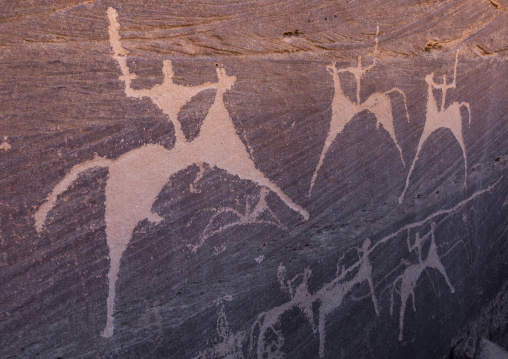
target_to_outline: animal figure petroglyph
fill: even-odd
[[[469,124],[471,123],[471,112],[469,103],[465,102],[454,102],[449,106],[445,108],[447,89],[456,89],[456,76],[459,50],[457,51],[455,60],[453,80],[449,85],[447,82],[446,75],[443,75],[443,81],[441,85],[434,82],[434,72],[428,75],[424,78],[428,86],[427,95],[427,101],[426,118],[423,132],[418,145],[416,154],[407,177],[405,187],[399,198],[399,203],[402,203],[409,184],[410,177],[413,171],[423,145],[432,133],[442,128],[449,129],[458,141],[463,153],[465,172],[464,186],[467,187],[467,157],[465,145],[463,137],[463,131],[462,118],[460,110],[462,106],[468,110]],[[442,90],[442,98],[440,108],[438,108],[436,100],[433,93],[433,89]]]
[[[276,329],[283,315],[294,308],[299,308],[311,325],[313,331],[319,335],[319,357],[324,358],[326,334],[325,328],[327,316],[337,309],[351,290],[357,285],[367,281],[370,289],[375,312],[379,315],[379,307],[375,294],[372,276],[372,266],[368,257],[371,243],[367,238],[358,252],[360,257],[358,261],[346,269],[342,268],[335,278],[313,294],[308,291],[308,280],[313,272],[307,267],[304,272],[289,280],[286,277],[285,267],[279,265],[278,278],[281,289],[288,292],[291,300],[284,304],[259,315],[251,330],[251,350],[254,350],[254,331],[258,330],[256,345],[257,358],[264,358],[266,354],[270,358],[283,357],[281,350],[284,340],[281,333]],[[276,342],[265,342],[268,330],[272,331],[276,338]],[[301,279],[301,283],[293,289],[294,282]],[[347,279],[355,269],[357,273],[352,278]],[[318,314],[315,319],[314,310],[317,306]]]
[[[206,163],[211,167],[221,169],[243,180],[250,180],[273,191],[292,209],[300,214],[305,220],[309,218],[308,212],[294,202],[275,184],[256,168],[245,146],[237,134],[231,118],[223,102],[223,96],[234,84],[236,77],[227,75],[225,69],[221,67],[216,68],[218,80],[216,84],[208,84],[194,88],[172,84],[169,68],[170,62],[165,63],[165,82],[149,90],[131,90],[130,81],[136,76],[128,72],[125,55],[126,51],[121,47],[115,10],[109,7],[108,14],[111,23],[109,28],[110,40],[114,53],[113,57],[119,64],[122,71],[127,96],[141,97],[146,96],[169,114],[169,118],[175,126],[177,139],[173,148],[169,150],[159,145],[149,144],[130,151],[115,160],[99,157],[76,165],[53,190],[35,214],[35,226],[37,231],[41,232],[49,212],[56,204],[59,195],[66,191],[82,172],[98,167],[105,167],[110,170],[105,190],[106,195],[105,212],[106,232],[110,258],[110,268],[108,273],[109,289],[107,301],[107,323],[102,335],[107,338],[113,335],[113,316],[116,291],[115,287],[118,276],[122,255],[131,239],[134,230],[138,223],[146,219],[157,225],[163,218],[152,210],[152,206],[161,191],[172,175],[193,165]],[[181,130],[171,101],[175,101],[178,110],[196,93],[210,87],[216,88],[215,100],[201,126],[199,135],[191,142],[185,141]]]
[[[274,212],[270,209],[266,200],[266,196],[269,194],[269,190],[265,187],[261,187],[260,190],[257,202],[253,208],[251,208],[250,197],[249,195],[246,201],[244,213],[230,207],[224,207],[217,209],[213,208],[209,210],[214,212],[201,234],[197,244],[188,244],[187,246],[194,254],[202,246],[207,239],[226,230],[239,225],[245,225],[258,223],[263,224],[269,224],[274,226],[283,230],[288,230],[280,221]],[[231,214],[237,217],[237,220],[230,222],[215,229],[214,228],[216,220],[226,214]],[[266,214],[266,218],[260,217],[264,214]]]
[[[421,238],[417,232],[415,243],[411,246],[408,239],[408,248],[409,252],[415,251],[418,256],[418,263],[414,264],[406,263],[407,265],[402,274],[395,279],[392,286],[391,299],[390,314],[393,315],[393,306],[394,300],[393,295],[397,283],[400,283],[400,291],[401,304],[399,318],[399,341],[403,340],[403,331],[405,311],[410,296],[412,298],[413,310],[416,311],[414,290],[418,281],[421,276],[428,268],[437,270],[444,278],[452,293],[456,292],[448,277],[439,255],[437,251],[437,247],[435,243],[435,230],[436,224],[432,221],[430,232]],[[422,259],[423,244],[430,238],[431,242],[425,259]]]
[[[465,199],[447,209],[440,209],[421,220],[407,224],[395,231],[381,238],[371,245],[370,240],[366,239],[361,248],[357,248],[359,260],[346,268],[342,265],[337,265],[336,277],[331,281],[325,284],[313,294],[309,291],[308,281],[312,273],[309,267],[291,279],[287,277],[286,268],[281,264],[278,269],[277,277],[281,290],[288,293],[290,301],[286,303],[259,314],[250,328],[248,351],[247,357],[272,359],[285,357],[282,348],[284,344],[284,338],[281,329],[281,321],[284,315],[295,309],[299,309],[308,321],[314,333],[319,333],[320,345],[320,357],[324,357],[325,339],[324,335],[326,316],[338,308],[354,285],[367,281],[376,314],[380,314],[380,308],[374,290],[393,273],[400,268],[400,264],[374,285],[373,278],[373,269],[369,257],[374,251],[386,250],[385,245],[399,238],[403,234],[430,224],[432,230],[421,238],[418,233],[414,244],[407,243],[409,252],[416,252],[420,259],[418,263],[409,269],[412,264],[405,259],[401,261],[406,267],[404,272],[385,288],[392,291],[390,310],[393,314],[393,294],[398,283],[401,283],[400,288],[404,287],[404,308],[400,313],[404,314],[407,302],[414,293],[414,289],[419,277],[429,268],[435,269],[443,275],[452,292],[455,290],[449,280],[441,261],[461,240],[452,245],[445,254],[439,255],[435,243],[434,233],[436,226],[455,215],[466,206],[492,190],[503,180],[502,176],[485,188],[475,192]],[[421,259],[425,241],[432,240],[425,260]],[[361,300],[369,296],[355,297],[351,295],[352,300]],[[245,336],[245,331],[238,331],[237,336]],[[247,346],[237,341],[236,344],[238,348]],[[433,223],[440,218],[438,224]],[[414,282],[408,279],[416,278]]]
[[[376,65],[376,58],[375,56],[377,52],[379,27],[377,28],[376,41],[373,63],[366,67],[362,67],[362,61],[360,56],[356,67],[350,67],[338,70],[335,63],[331,66],[327,66],[327,70],[332,74],[334,83],[334,96],[332,102],[332,116],[328,133],[320,157],[318,164],[312,177],[309,192],[310,197],[319,171],[324,161],[326,155],[330,147],[337,137],[344,129],[347,124],[352,120],[355,115],[367,110],[375,115],[377,123],[377,129],[382,125],[384,129],[388,132],[399,152],[402,163],[405,166],[402,150],[399,145],[396,137],[392,112],[391,100],[388,94],[395,92],[400,93],[403,97],[407,120],[409,121],[409,116],[405,94],[402,90],[396,87],[384,93],[372,93],[367,100],[361,102],[360,92],[361,88],[361,78]],[[351,101],[342,90],[339,73],[347,72],[354,75],[356,82],[356,102]]]

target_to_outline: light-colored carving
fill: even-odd
[[[312,295],[309,291],[307,282],[312,272],[308,267],[304,272],[297,275],[291,280],[287,279],[285,266],[279,265],[277,277],[282,290],[288,292],[291,300],[284,304],[259,315],[253,326],[251,336],[251,350],[254,350],[254,340],[256,343],[257,358],[271,357],[278,358],[283,356],[281,349],[284,342],[283,335],[276,329],[284,313],[294,308],[299,308],[311,325],[313,331],[319,335],[319,356],[323,358],[324,354],[326,335],[325,325],[327,316],[337,309],[342,303],[344,299],[356,285],[366,281],[369,285],[376,315],[380,313],[374,289],[372,274],[372,266],[368,257],[371,243],[367,238],[360,249],[358,247],[359,260],[354,264],[346,269],[341,267],[335,279],[325,285]],[[265,339],[268,330],[272,331],[276,338],[276,343],[270,342],[266,344]],[[257,342],[253,339],[255,330],[259,331]],[[317,308],[319,317],[315,318],[313,308]],[[299,279],[300,283],[295,289],[294,283]],[[354,269],[357,273],[351,278]]]
[[[309,197],[311,194],[319,171],[324,161],[326,154],[338,135],[342,132],[346,125],[352,120],[355,115],[367,110],[375,115],[377,123],[377,129],[382,125],[384,129],[388,132],[399,152],[402,163],[405,166],[402,150],[398,143],[395,132],[392,111],[391,100],[388,94],[395,92],[400,93],[403,97],[407,120],[409,121],[409,116],[405,94],[402,90],[396,87],[383,93],[374,93],[370,95],[368,99],[362,102],[360,94],[361,86],[361,78],[376,65],[376,58],[378,43],[379,26],[376,35],[376,43],[374,51],[373,63],[366,67],[362,67],[362,61],[360,56],[356,67],[350,67],[342,69],[337,69],[335,62],[332,66],[327,66],[327,70],[332,74],[334,83],[334,96],[332,102],[332,116],[328,132],[320,157],[318,164],[313,174],[309,191]],[[354,75],[356,82],[356,102],[350,100],[342,90],[339,73],[347,72]]]
[[[118,14],[114,8],[108,8],[110,42],[113,49],[113,57],[118,63],[123,74],[120,78],[125,82],[125,92],[127,96],[139,98],[148,97],[166,114],[175,127],[176,139],[175,150],[179,149],[189,159],[187,163],[196,164],[202,169],[204,163],[227,171],[231,174],[236,175],[243,179],[251,180],[273,191],[292,209],[300,213],[304,218],[308,220],[308,212],[296,204],[277,186],[257,170],[244,144],[237,134],[232,120],[223,102],[222,96],[224,92],[230,89],[236,80],[236,77],[226,75],[225,69],[218,67],[216,72],[220,82],[206,84],[194,87],[178,85],[173,82],[172,63],[168,60],[163,63],[164,83],[149,90],[135,90],[131,88],[131,80],[136,78],[136,74],[131,74],[127,65],[126,50],[122,48],[118,31],[120,27],[116,19]],[[215,100],[200,128],[200,135],[187,145],[177,117],[180,110],[194,96],[205,89],[217,88]]]
[[[416,251],[420,259],[414,266],[406,260],[402,260],[406,267],[401,274],[385,290],[394,290],[396,283],[401,283],[401,303],[406,303],[414,292],[414,286],[422,273],[429,268],[433,268],[443,275],[452,292],[453,288],[441,261],[460,241],[456,241],[445,253],[438,255],[434,234],[436,226],[455,215],[468,204],[489,192],[501,182],[503,176],[483,189],[475,192],[468,197],[450,208],[438,210],[420,221],[410,223],[385,236],[372,245],[369,239],[365,240],[361,248],[357,248],[359,260],[346,268],[342,265],[337,265],[336,277],[314,293],[310,293],[308,286],[308,281],[312,273],[311,269],[307,268],[301,273],[295,275],[292,279],[288,279],[286,267],[281,264],[277,272],[277,277],[281,290],[288,293],[289,301],[281,305],[259,314],[250,329],[248,351],[253,358],[285,358],[283,351],[284,338],[280,328],[282,316],[295,309],[300,309],[310,324],[314,333],[319,335],[319,356],[324,358],[326,321],[326,317],[340,306],[346,297],[356,285],[367,282],[370,290],[370,294],[357,298],[350,296],[354,300],[362,300],[369,297],[373,300],[375,314],[379,314],[381,310],[375,292],[378,286],[401,268],[400,264],[383,277],[377,284],[373,283],[373,269],[369,256],[376,250],[386,250],[384,245],[400,237],[400,235],[429,224],[432,231],[421,237],[417,235],[414,244],[407,243],[409,251]],[[425,241],[432,240],[425,260],[421,253]],[[393,298],[390,306],[393,308]],[[434,224],[439,217],[440,221]]]
[[[441,85],[434,82],[434,72],[428,75],[424,78],[428,86],[427,93],[427,99],[426,118],[423,132],[420,139],[415,157],[413,161],[407,177],[405,186],[403,191],[399,198],[399,203],[403,202],[405,194],[408,188],[410,178],[423,145],[432,133],[442,128],[449,129],[455,137],[459,144],[463,153],[465,172],[464,186],[467,187],[467,156],[466,149],[463,137],[463,131],[462,118],[460,110],[462,106],[468,110],[469,120],[469,125],[471,122],[471,112],[469,103],[465,102],[454,102],[449,106],[445,108],[446,100],[446,95],[447,89],[456,89],[456,77],[459,51],[456,52],[453,80],[449,85],[447,82],[446,75],[443,75],[443,81]],[[442,99],[439,109],[432,89],[442,90]]]
[[[244,356],[242,352],[242,343],[245,337],[245,332],[241,331],[236,334],[232,333],[230,326],[225,313],[224,301],[232,301],[232,296],[225,296],[215,301],[218,315],[217,324],[216,328],[219,339],[210,347],[201,352],[192,359],[206,359],[215,358],[238,359],[244,359]]]
[[[7,142],[8,137],[6,136],[3,137],[4,141],[0,144],[0,150],[2,150],[7,151],[11,149],[11,145]]]
[[[261,187],[256,205],[251,209],[251,199],[250,195],[246,200],[244,214],[235,209],[230,207],[224,207],[217,209],[213,208],[209,210],[214,212],[200,236],[198,244],[188,244],[187,246],[194,254],[204,244],[207,239],[226,230],[239,225],[245,225],[258,223],[269,224],[274,226],[283,230],[288,230],[280,221],[274,212],[270,209],[266,200],[269,190],[265,187]],[[220,226],[214,230],[215,223],[223,214],[232,214],[239,219]],[[262,218],[263,213],[267,215],[267,218]]]
[[[223,243],[219,246],[214,246],[214,249],[213,253],[216,257],[217,256],[222,253],[226,251],[227,248],[225,244]]]
[[[117,20],[118,13],[115,9],[110,7],[108,10],[108,18],[110,23],[109,30],[109,37],[111,46],[113,50],[113,59],[117,61],[123,75],[119,78],[125,83],[125,94],[129,97],[140,98],[147,97],[168,116],[168,120],[173,123],[175,132],[176,142],[182,142],[187,140],[181,128],[181,124],[178,120],[178,114],[183,106],[199,93],[208,89],[217,89],[217,83],[208,83],[198,86],[186,86],[173,83],[174,73],[172,67],[172,63],[169,59],[164,61],[162,70],[164,75],[164,79],[162,84],[156,85],[150,90],[144,89],[136,90],[131,87],[132,80],[137,78],[136,74],[130,72],[127,62],[127,50],[123,48],[120,42],[121,38],[118,32],[120,26]]]
[[[171,176],[193,165],[206,163],[211,167],[221,169],[243,180],[250,180],[274,192],[292,209],[308,220],[308,212],[294,202],[275,184],[257,169],[245,146],[239,137],[223,101],[223,94],[230,89],[236,80],[235,76],[228,76],[224,68],[216,67],[218,82],[213,85],[217,89],[214,101],[202,123],[199,135],[191,142],[185,141],[181,135],[177,138],[174,148],[169,150],[159,145],[149,144],[130,151],[115,160],[99,158],[76,165],[53,190],[48,196],[46,201],[34,215],[36,231],[41,232],[49,212],[55,205],[59,195],[66,191],[82,172],[97,167],[106,167],[110,170],[106,186],[106,207],[105,212],[106,232],[110,258],[110,269],[108,273],[109,289],[107,301],[107,323],[102,335],[109,338],[113,333],[113,319],[116,285],[122,256],[138,223],[145,219],[157,225],[163,218],[150,210],[158,195]],[[131,90],[130,82],[134,75],[129,74],[125,56],[126,52],[120,45],[119,26],[116,20],[116,10],[109,8],[108,15],[111,22],[109,32],[115,60],[119,63],[125,83],[127,95],[137,97],[147,96],[160,102],[161,108],[166,108],[178,134],[178,121],[175,114],[169,110],[173,105],[170,101],[176,99],[176,107],[185,104],[178,91],[187,93],[185,98],[188,102],[197,89],[174,85],[171,79],[172,74],[168,69],[169,63],[165,62],[165,84],[155,87],[151,90]]]
[[[400,294],[401,302],[399,318],[399,341],[403,340],[403,335],[404,319],[407,302],[410,296],[412,298],[413,310],[416,311],[414,292],[417,283],[423,272],[429,268],[437,270],[444,278],[452,293],[456,292],[448,277],[439,255],[437,251],[437,247],[435,243],[435,224],[433,221],[430,232],[421,237],[417,232],[415,243],[411,245],[408,238],[408,248],[409,252],[415,252],[418,257],[418,263],[414,264],[410,264],[407,260],[403,260],[407,265],[402,274],[397,277],[392,284],[390,314],[393,314],[393,308],[394,300],[393,296],[397,283],[400,283]],[[422,258],[423,243],[430,238],[430,245],[425,259]]]
[[[262,255],[260,256],[255,258],[255,261],[259,264],[261,264],[263,261],[265,257],[266,256]]]

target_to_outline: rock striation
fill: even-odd
[[[0,17],[0,352],[2,358],[412,358],[442,358],[499,353],[508,341],[505,313],[508,254],[508,44],[508,2],[503,0],[399,1],[327,1],[251,2],[60,0],[40,3],[6,2]]]

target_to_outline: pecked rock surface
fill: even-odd
[[[508,342],[505,313],[508,254],[508,13],[507,0],[413,1],[161,1],[61,1],[3,2],[0,22],[0,358],[446,358],[460,339],[478,334],[503,346]]]

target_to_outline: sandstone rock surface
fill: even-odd
[[[506,317],[490,313],[494,298],[498,309],[507,307],[508,223],[508,0],[393,1],[329,0],[251,1],[88,1],[3,1],[0,27],[0,358],[447,358],[455,345],[472,330],[506,346]]]

